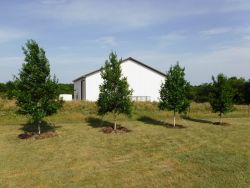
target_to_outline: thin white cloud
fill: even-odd
[[[245,40],[250,41],[250,35],[245,35],[244,37],[243,35],[243,40]]]
[[[156,13],[158,12],[150,6],[150,3],[125,1],[114,1],[107,3],[103,1],[93,1],[87,0],[83,1],[77,0],[73,0],[71,1],[52,1],[54,3],[47,3],[51,1],[43,1],[41,4],[33,3],[26,7],[26,9],[29,9],[32,14],[40,16],[47,17],[71,24],[76,22],[79,23],[90,24],[109,25],[112,29],[116,29],[130,27],[136,28],[145,26],[150,24],[154,22],[162,16]]]
[[[220,28],[214,28],[207,30],[199,32],[203,35],[209,35],[207,36],[211,35],[215,35],[228,33],[233,30],[231,29],[233,28],[222,27]]]
[[[245,77],[246,79],[250,78],[249,71],[250,73],[250,46],[237,46],[233,47],[227,47],[220,49],[215,49],[212,51],[206,53],[198,54],[193,55],[184,59],[184,62],[189,71],[189,78],[192,79],[192,82],[197,84],[201,82],[206,82],[211,81],[211,76],[219,73],[223,73],[229,76]]]
[[[69,24],[73,24],[76,22],[82,24],[95,24],[109,26],[104,29],[121,30],[139,28],[148,26],[182,17],[198,15],[210,14],[237,11],[246,10],[250,10],[250,2],[245,0],[240,0],[240,2],[231,0],[225,0],[218,2],[212,2],[208,1],[206,2],[198,0],[184,1],[181,0],[176,2],[168,1],[135,0],[119,1],[110,0],[109,2],[98,0],[50,0],[43,0],[39,2],[35,1],[22,7],[33,16],[37,16],[45,18],[53,19]]]
[[[105,46],[109,46],[114,47],[118,45],[118,42],[115,37],[111,36],[103,36],[105,37],[101,37],[93,41],[104,47]]]
[[[156,40],[156,42],[159,47],[163,47],[169,45],[171,45],[177,42],[184,41],[182,40],[186,39],[186,35],[178,33],[168,33],[168,34],[155,37],[154,37]]]
[[[6,28],[0,28],[0,43],[3,43],[15,40],[20,39],[27,37],[27,34],[25,32],[12,29]]]
[[[248,26],[244,26],[246,27],[239,26],[241,27],[233,27],[235,28],[229,27],[224,27],[212,28],[205,30],[199,32],[200,35],[203,36],[207,37],[211,37],[219,35],[223,35],[228,34],[232,36],[236,36],[240,39],[241,38],[244,40],[246,40],[250,34],[250,27]]]
[[[15,64],[19,62],[22,62],[22,58],[20,57],[0,57],[0,64],[2,65],[6,65],[6,66]]]
[[[244,64],[248,64],[249,66],[248,73],[250,70],[250,55],[249,50],[250,52],[250,46],[236,46],[234,47],[226,47],[218,49],[214,49],[213,51],[199,55],[198,54],[196,58],[197,62],[218,63],[225,63],[225,69],[228,64],[234,64],[238,66],[238,68],[231,71],[237,71],[237,69],[240,70],[241,68],[240,66]]]
[[[61,4],[66,2],[68,0],[40,0],[40,3],[50,5]]]
[[[245,11],[250,10],[250,1],[248,0],[224,0],[224,6],[223,6],[220,8],[222,12],[230,12],[241,11]]]
[[[160,40],[169,41],[174,41],[186,38],[184,35],[175,33],[171,33],[164,35],[160,36]]]
[[[13,56],[15,57],[0,57],[0,71],[1,69],[0,79],[1,81],[6,82],[13,79],[13,76],[18,74],[18,70],[19,70],[22,64],[23,60],[21,57],[17,57]]]

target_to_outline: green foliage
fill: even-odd
[[[13,94],[15,85],[14,82],[10,81],[9,80],[6,84],[4,83],[0,83],[0,96],[4,98],[12,99],[13,98]]]
[[[196,86],[191,86],[190,97],[190,99],[196,102],[209,102],[210,98],[209,97],[213,91],[212,84],[210,83],[206,83]],[[227,80],[232,88],[233,92],[233,100],[234,104],[244,104],[245,98],[244,88],[246,82],[244,78],[243,78],[232,77]]]
[[[8,81],[6,84],[7,92],[6,93],[6,97],[9,99],[13,99],[15,94],[15,92],[16,82],[14,81]]]
[[[122,76],[121,67],[120,69],[121,58],[119,61],[116,54],[112,52],[109,56],[109,60],[105,61],[105,66],[103,67],[101,72],[101,76],[103,80],[103,84],[100,86],[100,90],[99,97],[97,102],[98,108],[98,113],[99,115],[103,115],[109,113],[119,114],[121,113],[129,115],[131,115],[132,103],[131,98],[132,92],[133,91],[129,89],[129,86],[126,78]]]
[[[59,87],[58,90],[60,91],[57,91],[61,94],[73,94],[74,92],[74,85],[72,84],[67,84],[59,83],[58,86]]]
[[[133,132],[121,135],[108,135],[101,132],[102,128],[105,124],[93,112],[89,113],[95,104],[89,102],[85,109],[81,107],[86,101],[74,101],[65,103],[63,110],[48,119],[62,126],[56,126],[59,136],[36,141],[32,140],[25,141],[16,138],[17,134],[21,133],[20,123],[25,123],[25,119],[19,119],[23,116],[14,117],[8,113],[0,114],[0,164],[0,188],[23,187],[105,187],[111,188],[116,187],[146,187],[159,188],[184,187],[245,188],[249,187],[250,173],[250,149],[249,135],[250,133],[249,118],[245,117],[245,111],[241,111],[237,116],[228,116],[227,121],[232,125],[228,126],[215,126],[200,120],[204,118],[209,122],[213,122],[215,115],[208,112],[207,104],[195,104],[191,112],[198,112],[190,116],[195,119],[182,121],[182,125],[187,128],[174,130],[167,127],[161,120],[171,121],[166,112],[158,111],[153,103],[134,103],[143,107],[137,109],[137,116],[132,118],[121,117],[121,123]],[[137,120],[145,115],[149,116],[148,121]],[[107,116],[104,121],[112,121],[112,116]],[[7,121],[3,120],[8,117]]]
[[[245,101],[244,99],[245,104],[250,105],[250,81],[249,79],[246,83],[245,81],[244,89],[244,93]]]
[[[0,93],[3,93],[7,91],[6,85],[4,83],[0,83]]]
[[[210,102],[213,112],[217,113],[218,111],[219,113],[220,118],[222,114],[229,112],[233,110],[233,90],[226,76],[222,74],[219,74],[216,80],[213,76],[212,78],[213,82],[213,91],[210,96]]]
[[[15,80],[15,88],[14,95],[16,99],[17,106],[20,108],[20,112],[24,114],[30,115],[34,122],[39,122],[46,116],[56,113],[58,109],[62,106],[62,102],[58,100],[58,82],[55,75],[52,80],[50,73],[50,67],[49,62],[45,55],[45,51],[33,40],[28,40],[26,44],[26,48],[23,47],[23,51],[25,55],[25,63],[22,64],[22,67],[18,75]]]
[[[3,96],[8,98],[9,99],[13,99],[15,90],[15,82],[13,81],[9,81],[6,83],[0,83],[0,94],[1,92]],[[74,85],[72,84],[59,83],[58,86],[58,93],[61,94],[73,94],[74,89]]]
[[[190,101],[188,100],[189,88],[189,84],[185,79],[185,74],[184,70],[186,69],[180,67],[178,61],[175,66],[171,66],[170,69],[167,74],[165,79],[165,83],[162,83],[160,91],[160,96],[159,107],[162,111],[166,109],[172,111],[182,113],[180,112],[185,112],[188,108],[190,104]]]
[[[229,83],[231,86],[233,90],[233,102],[236,104],[244,104],[244,90],[245,82],[246,82],[244,78],[242,78],[232,77],[228,79]]]
[[[248,105],[248,116],[250,116],[250,81],[249,79],[246,83],[245,81],[244,90],[244,103]]]
[[[206,83],[196,86],[191,86],[190,91],[190,99],[194,101],[199,103],[202,102],[202,103],[204,102],[208,102],[209,100],[209,96],[212,91],[212,84],[210,83]]]
[[[4,83],[0,83],[0,97],[4,98],[7,91],[6,85]]]

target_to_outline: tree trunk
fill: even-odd
[[[219,123],[222,124],[223,123],[222,120],[222,114],[221,112],[219,116],[220,118],[220,119]]]
[[[38,121],[38,134],[40,135],[41,134],[41,130],[40,127],[41,121]]]
[[[175,110],[174,112],[174,128],[175,126]]]
[[[118,129],[117,128],[116,118],[116,114],[114,114],[114,130]]]

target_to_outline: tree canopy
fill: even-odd
[[[159,108],[162,110],[169,110],[174,112],[174,127],[175,125],[175,113],[178,112],[178,113],[185,112],[188,108],[190,104],[189,99],[188,101],[189,91],[189,84],[185,79],[185,69],[180,67],[179,63],[177,61],[177,65],[171,66],[169,71],[168,71],[166,75],[165,82],[161,84],[160,95]]]
[[[15,91],[14,95],[16,99],[16,103],[19,108],[21,113],[26,114],[30,116],[33,122],[38,124],[38,131],[40,135],[40,124],[42,119],[46,116],[56,113],[61,106],[62,102],[58,100],[58,82],[55,76],[51,79],[49,62],[46,57],[45,52],[34,40],[28,40],[25,47],[22,48],[25,56],[24,62],[22,65],[21,69],[19,73],[15,78]]]
[[[101,76],[103,80],[103,82],[100,86],[100,90],[99,97],[97,102],[98,108],[98,113],[99,115],[103,115],[109,113],[113,113],[115,117],[115,130],[116,128],[116,115],[118,115],[122,113],[125,114],[129,115],[131,114],[132,106],[131,95],[132,97],[132,91],[133,90],[129,89],[129,85],[126,78],[122,76],[122,73],[120,65],[122,60],[118,60],[117,56],[116,54],[112,52],[109,56],[109,60],[106,60],[105,64],[101,71]]]
[[[220,118],[220,123],[222,123],[222,114],[224,114],[233,110],[233,90],[227,77],[221,73],[222,74],[217,75],[217,77],[216,79],[213,75],[212,79],[213,81],[212,89],[213,91],[210,96],[210,102],[213,112],[217,113],[218,111]]]

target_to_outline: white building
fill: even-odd
[[[159,101],[159,92],[161,84],[165,79],[165,74],[155,69],[136,60],[130,57],[122,61],[121,66],[123,76],[127,78],[128,83],[131,89],[133,89],[133,95],[131,99],[141,101]],[[94,71],[84,75],[74,80],[74,100],[82,100],[95,101],[98,99],[99,91],[99,87],[102,83],[102,79],[100,73],[101,69]]]
[[[59,100],[60,99],[64,101],[72,101],[72,94],[60,94],[59,96]]]

